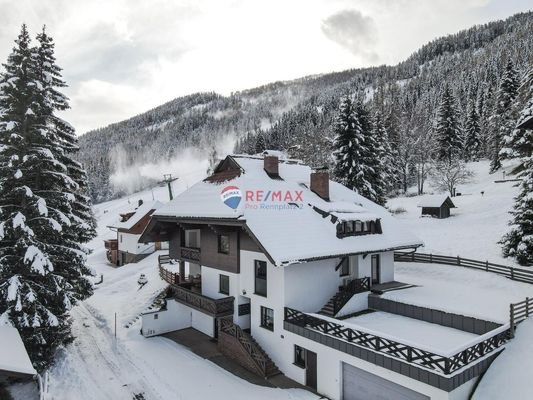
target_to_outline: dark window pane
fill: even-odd
[[[229,254],[230,250],[230,243],[229,236],[227,235],[219,235],[218,238],[218,252],[224,254]]]
[[[267,296],[267,264],[263,261],[255,260],[255,294],[263,296]]]
[[[353,223],[352,221],[348,221],[344,223],[345,225],[345,233],[352,233],[353,231]]]
[[[343,258],[340,270],[340,276],[345,276],[350,274],[349,263],[349,259],[350,258],[346,257],[344,258]]]
[[[265,328],[272,331],[274,330],[274,312],[272,309],[261,306],[261,327]]]
[[[302,368],[306,368],[306,350],[303,348],[299,346],[295,345],[295,351],[294,364]]]
[[[229,276],[223,275],[219,275],[219,292],[223,294],[229,295]]]

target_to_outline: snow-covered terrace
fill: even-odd
[[[491,273],[467,269],[456,266],[448,266],[437,264],[407,263],[395,263],[395,279],[416,286],[400,290],[390,291],[383,294],[383,298],[399,302],[463,315],[494,322],[504,324],[509,322],[509,304],[522,301],[527,297],[533,297],[533,285],[519,282]]]

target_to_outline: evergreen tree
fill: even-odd
[[[533,130],[519,129],[510,129],[503,138],[503,147],[500,152],[500,157],[506,158],[531,157],[533,150]],[[518,117],[518,120],[515,126],[519,125],[527,119],[533,116],[533,68],[530,68],[524,79],[522,84],[519,89],[519,95],[517,100],[516,109],[523,103],[523,108]],[[522,164],[516,169],[518,171],[524,168]]]
[[[443,92],[437,114],[435,133],[437,142],[437,159],[440,161],[447,161],[450,163],[461,154],[462,148],[461,132],[458,121],[457,110],[454,98],[448,86],[446,85]]]
[[[504,256],[515,258],[520,265],[528,266],[533,265],[533,163],[533,157],[529,157],[524,164],[524,169],[521,173],[522,181],[520,185],[521,190],[519,194],[515,199],[514,209],[511,213],[513,217],[511,223],[511,230],[502,238],[503,252]]]
[[[63,147],[62,140],[58,140],[61,134],[52,117],[57,100],[50,89],[54,86],[54,82],[37,63],[37,50],[30,47],[30,37],[24,24],[15,46],[7,61],[0,79],[0,212],[0,324],[12,324],[19,330],[35,366],[40,370],[49,365],[57,347],[71,340],[68,312],[72,305],[90,295],[93,289],[86,277],[89,273],[84,249],[80,244],[80,238],[91,237],[81,229],[88,229],[77,215],[77,196],[81,187],[70,175],[69,165],[62,162],[63,158],[57,156]],[[48,80],[48,85],[43,85],[44,80]]]
[[[472,103],[469,108],[469,110],[466,121],[465,132],[465,145],[464,154],[467,161],[471,160],[476,161],[480,158],[481,152],[480,129],[479,115],[477,113],[475,105]]]
[[[376,195],[375,201],[380,205],[384,205],[386,202],[386,195],[392,190],[395,177],[393,165],[393,160],[392,151],[388,139],[388,135],[380,112],[376,112],[373,119],[371,136],[375,144],[375,149],[374,153],[376,165],[374,188]]]
[[[509,59],[504,73],[501,79],[497,96],[496,113],[494,117],[494,127],[491,139],[491,160],[490,169],[492,173],[502,167],[501,166],[502,155],[500,154],[501,150],[505,143],[505,139],[515,127],[516,119],[516,115],[513,116],[513,103],[517,95],[519,85],[517,72],[511,59]]]

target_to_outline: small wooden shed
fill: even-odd
[[[450,212],[451,208],[456,208],[456,207],[448,195],[435,195],[433,196],[428,196],[421,201],[417,206],[422,208],[422,216],[426,215],[438,218],[446,218],[450,217]]]

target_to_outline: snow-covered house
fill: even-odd
[[[456,208],[453,202],[448,195],[430,195],[432,196],[427,196],[418,203],[418,207],[422,208],[421,216],[430,216],[435,217],[441,219],[450,217],[451,213],[451,208]]]
[[[263,157],[230,155],[220,162],[211,176],[188,189],[167,205],[155,211],[140,240],[148,242],[169,240],[169,258],[176,260],[165,306],[142,315],[142,334],[147,337],[192,327],[218,340],[219,349],[248,368],[267,377],[280,372],[332,399],[466,399],[477,378],[488,366],[506,339],[507,327],[468,317],[392,301],[381,297],[384,292],[410,286],[394,280],[394,250],[419,248],[421,240],[407,231],[383,208],[330,179],[326,170],[314,171],[298,162],[267,154]]]
[[[37,373],[32,364],[21,337],[17,329],[11,326],[0,326],[0,382],[8,378],[26,379],[34,377]]]
[[[140,199],[137,207],[129,212],[121,214],[119,220],[112,225],[107,226],[116,233],[116,238],[104,240],[108,261],[117,266],[121,266],[128,263],[136,263],[163,246],[160,242],[151,243],[147,244],[139,242],[139,238],[149,222],[152,214],[156,209],[160,208],[163,204],[157,201],[145,203]]]

